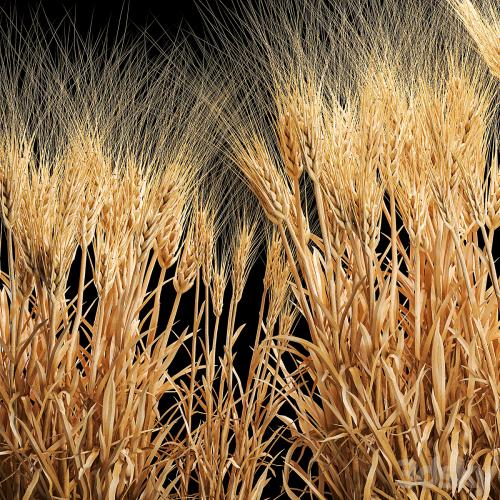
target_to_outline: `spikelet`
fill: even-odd
[[[128,257],[134,259],[134,255],[130,254],[130,247],[135,226],[131,226],[131,218],[138,216],[134,208],[137,204],[137,198],[130,196],[130,191],[137,193],[137,189],[132,187],[130,174],[127,180],[123,181],[115,171],[109,177],[104,192],[106,196],[103,201],[102,211],[98,220],[93,241],[94,252],[95,256],[94,279],[98,292],[101,297],[106,295],[111,289],[119,272],[126,273],[126,262]]]
[[[494,230],[500,227],[500,167],[499,169],[497,146],[496,146],[493,151],[491,164],[489,172],[489,180],[487,202],[487,214],[486,223],[491,230]]]
[[[12,229],[14,222],[17,218],[17,211],[19,210],[20,194],[25,188],[27,181],[28,168],[31,158],[31,154],[30,145],[26,142],[19,144],[17,140],[10,140],[2,139],[0,146],[0,214],[3,223],[7,229]]]
[[[94,281],[98,293],[100,297],[104,297],[111,289],[114,283],[120,264],[120,250],[119,246],[110,233],[105,231],[103,227],[98,224],[94,240],[95,250]]]
[[[18,252],[15,259],[15,268],[16,282],[22,297],[29,297],[33,289],[34,283],[34,278],[33,273],[26,263],[22,252]]]
[[[61,158],[54,158],[54,166],[41,154],[36,167],[31,170],[29,182],[20,194],[20,209],[15,228],[16,242],[23,253],[26,266],[34,271],[51,294],[59,296],[64,292],[67,277],[77,248],[78,218],[77,214],[85,184],[85,172],[73,165],[65,165]]]
[[[182,190],[182,181],[176,183],[174,177],[170,172],[175,170],[168,167],[161,183],[160,190],[161,203],[158,209],[159,217],[159,227],[155,242],[155,249],[158,255],[158,261],[162,268],[167,269],[173,265],[178,257],[179,247],[183,229],[185,212],[184,208],[185,202],[184,193]]]
[[[270,237],[267,242],[266,255],[266,264],[264,276],[263,281],[264,290],[268,290],[272,285],[273,281],[274,269],[278,266],[281,259],[283,259],[282,252],[283,247],[281,243],[279,234],[277,231],[273,230]]]
[[[407,120],[400,156],[394,193],[399,214],[412,242],[423,234],[428,218],[430,196],[429,169],[430,160],[425,152],[425,139],[421,117],[417,116],[418,108],[412,100],[408,105]]]
[[[252,264],[255,246],[254,238],[256,229],[255,225],[250,223],[244,216],[235,239],[232,254],[232,279],[233,295],[236,302],[240,301],[242,296],[244,287]]]
[[[381,121],[382,131],[382,158],[380,164],[380,170],[386,181],[389,188],[394,188],[397,181],[397,173],[403,148],[405,143],[405,138],[410,116],[407,99],[402,90],[397,84],[395,75],[388,70],[378,72],[374,77],[375,88],[377,103],[380,108],[379,117]]]
[[[204,284],[208,287],[212,279],[213,273],[214,247],[216,237],[215,216],[208,207],[202,207],[198,204],[195,208],[194,233],[193,237],[194,241],[194,250],[197,261],[202,270],[202,279]]]
[[[290,211],[291,201],[291,196],[290,189],[285,180],[277,169],[270,153],[262,140],[254,137],[252,141],[248,143],[246,148],[239,158],[239,164],[249,183],[254,193],[261,203],[264,210],[270,221],[275,224],[282,222],[288,215]]]
[[[89,246],[93,238],[97,220],[101,211],[104,197],[103,190],[107,183],[107,179],[110,174],[111,168],[110,163],[104,156],[101,145],[97,138],[90,136],[75,136],[68,144],[67,148],[63,156],[63,160],[70,170],[77,170],[85,179],[82,185],[81,199],[81,203],[78,210],[78,217],[80,221],[81,228],[77,235],[78,242],[81,247],[85,248]]]
[[[280,106],[282,109],[279,115],[277,127],[280,150],[287,175],[293,180],[294,178],[299,179],[303,171],[303,165],[301,160],[300,145],[300,137],[298,127],[298,119],[294,99],[290,97]],[[278,100],[278,105],[280,104],[280,100]]]
[[[296,324],[299,313],[298,308],[293,305],[291,301],[287,301],[284,306],[279,316],[279,335],[283,338],[282,342],[286,343],[286,339],[290,337],[292,333],[293,329]]]
[[[191,226],[184,241],[183,251],[177,265],[173,282],[174,287],[177,293],[182,294],[188,291],[193,286],[198,266],[198,263],[193,235],[193,229]]]
[[[384,188],[378,176],[378,171],[380,167],[382,143],[382,131],[379,116],[379,109],[371,87],[368,83],[362,90],[360,98],[359,119],[358,127],[355,133],[355,140],[353,150],[354,154],[344,168],[344,172],[341,189],[345,200],[341,203],[346,211],[348,224],[351,225],[362,241],[366,241],[371,245],[376,245],[379,239],[382,207]]]
[[[309,84],[299,102],[298,115],[297,119],[303,160],[309,175],[313,180],[317,180],[320,176],[323,163],[323,150],[321,142],[323,137],[323,113],[320,95],[313,85]]]
[[[272,331],[277,321],[289,295],[290,288],[289,290],[290,271],[289,266],[286,260],[282,255],[280,258],[273,260],[269,270],[271,283],[270,287],[269,302],[267,316],[267,327],[269,331]]]
[[[212,282],[212,305],[214,314],[216,317],[220,317],[223,311],[224,293],[228,282],[229,272],[228,268],[229,266],[229,262],[226,253],[215,265]]]
[[[332,236],[332,244],[336,251],[342,253],[339,244],[342,239],[340,235],[346,228],[348,223],[347,214],[347,201],[343,187],[345,175],[349,172],[348,166],[354,153],[353,148],[354,127],[353,118],[349,111],[342,109],[337,103],[327,112],[323,114],[324,120],[325,140],[323,144],[324,154],[324,164],[320,178],[321,186],[324,193],[325,208],[328,225]]]

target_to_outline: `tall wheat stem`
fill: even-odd
[[[421,354],[421,304],[421,272],[420,243],[420,236],[419,232],[416,236],[415,245],[415,331],[414,335],[415,341],[415,355],[417,360],[420,360]]]
[[[158,284],[155,294],[155,297],[153,309],[153,314],[151,320],[150,327],[150,331],[148,335],[148,339],[147,343],[148,347],[150,347],[155,335],[157,330],[159,317],[160,307],[160,301],[166,274],[166,269],[162,266],[160,273]]]
[[[295,264],[295,260],[291,251],[286,235],[283,225],[280,223],[278,229],[282,240],[289,265],[296,284],[297,291],[299,295],[299,300],[301,308],[310,329],[312,335],[317,336],[316,328],[305,294],[300,277]]]
[[[452,229],[451,234],[456,248],[457,254],[466,285],[468,296],[473,310],[474,318],[480,318],[480,310],[475,296],[472,291],[470,280],[465,261],[458,237],[456,233],[456,230]],[[483,329],[476,323],[474,323],[475,328],[478,333],[479,334],[486,359],[489,373],[492,381],[496,388],[496,382],[497,374],[492,361],[490,347],[485,337]],[[497,411],[497,419],[500,419],[500,416]],[[496,405],[498,407],[498,400]]]
[[[75,316],[71,335],[77,335],[80,325],[82,317],[83,299],[85,284],[85,279],[87,259],[87,247],[85,244],[82,248],[82,252],[80,264],[79,277],[77,297],[77,303]]]
[[[316,178],[314,181],[314,186],[317,210],[325,253],[326,269],[326,277],[328,285],[329,293],[332,304],[332,313],[334,320],[334,326],[333,330],[335,337],[335,344],[338,344],[338,304],[336,299],[333,269],[333,262],[331,245],[328,230],[326,224],[326,219],[324,211],[324,206],[323,197],[320,186]]]
[[[194,395],[194,390],[196,367],[196,346],[199,322],[199,318],[201,313],[199,309],[200,279],[200,271],[197,267],[195,282],[194,316],[193,333],[191,348],[191,364],[190,387],[188,398],[188,406],[187,415],[188,429],[191,430],[193,401]]]
[[[7,231],[7,237],[8,267],[10,282],[11,301],[10,310],[10,325],[12,348],[11,346],[12,359],[15,360],[17,355],[17,329],[16,325],[18,312],[17,305],[17,287],[15,277],[14,252],[13,245],[13,238],[12,229],[9,227]],[[15,364],[13,361],[10,365],[10,383],[12,394],[16,393],[15,376]],[[15,410],[17,414],[17,400],[15,403]]]
[[[390,300],[391,305],[390,328],[391,334],[395,336],[397,317],[397,306],[398,302],[396,298],[398,271],[398,257],[396,239],[397,241],[396,212],[396,204],[393,185],[390,186],[390,206],[391,228],[391,252],[392,256],[391,275]]]
[[[498,307],[500,311],[500,287],[498,281],[495,264],[492,252],[492,241],[493,232],[490,232],[490,235],[487,234],[484,224],[481,224],[480,226],[488,258],[488,263],[490,272],[491,280],[493,285],[497,300]]]

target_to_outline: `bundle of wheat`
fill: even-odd
[[[175,44],[151,58],[145,39],[106,47],[53,34],[48,47],[37,27],[27,31],[7,20],[0,45],[0,208],[2,232],[0,279],[0,498],[263,498],[277,486],[289,498],[497,498],[500,494],[500,288],[493,246],[500,219],[500,177],[498,154],[499,15],[492,4],[458,0],[431,2],[319,2],[292,0],[226,13],[244,32],[244,43],[234,42],[224,24],[213,21],[224,52],[207,53],[209,64],[198,64],[187,45]],[[241,314],[254,302],[259,317]]]

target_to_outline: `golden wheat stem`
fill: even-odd
[[[340,348],[341,342],[340,337],[343,327],[343,323],[339,318],[341,310],[341,298],[342,288],[341,290],[342,283],[341,278],[345,278],[344,271],[342,267],[342,256],[338,254],[336,258],[335,281],[335,300],[337,311],[337,322],[338,326],[337,343],[335,346],[336,352],[339,360],[341,359],[340,354]]]
[[[153,340],[157,330],[160,308],[160,300],[163,287],[165,279],[166,272],[166,268],[162,266],[161,269],[157,288],[155,293],[155,297],[153,309],[153,315],[151,319],[150,327],[150,331],[148,335],[148,339],[147,343],[149,347]]]
[[[391,256],[392,260],[391,273],[390,298],[391,309],[390,324],[390,330],[392,335],[395,335],[397,319],[397,308],[398,302],[396,298],[398,271],[398,256],[396,239],[397,241],[396,212],[396,206],[394,190],[391,184],[390,193],[390,206],[391,228]]]
[[[208,281],[205,285],[205,317],[204,340],[204,344],[203,348],[205,359],[210,363],[211,355],[209,334],[210,306],[210,287]],[[210,424],[208,426],[207,430],[208,438],[208,442],[211,443],[211,432],[212,410],[212,398],[208,396],[207,413],[207,420]],[[207,376],[210,381],[212,369],[209,365],[207,368],[208,373]],[[212,348],[215,352],[215,343]],[[218,323],[218,316],[216,320]]]
[[[230,315],[228,319],[229,323],[230,323],[229,328],[227,331],[226,342],[228,353],[228,394],[231,402],[233,399],[233,358],[232,354],[233,352],[234,332],[236,316],[238,304],[237,298],[233,292],[230,305]]]
[[[200,271],[199,267],[197,267],[195,281],[195,289],[194,308],[193,315],[194,321],[193,330],[197,330],[198,326],[199,308],[200,283]]]
[[[230,339],[232,335],[233,323],[234,300],[235,296],[233,291],[230,302],[227,322],[226,331],[226,340],[225,345],[229,346]],[[221,404],[223,400],[224,392],[224,382],[226,382],[229,389],[229,377],[230,375],[227,370],[224,369],[224,365],[221,374],[221,381],[219,385],[219,392],[218,399],[219,411],[222,412],[223,410]],[[232,354],[228,346],[224,351],[223,359],[222,364],[227,363],[226,358]],[[228,389],[228,399],[230,399],[232,395]]]
[[[102,348],[102,339],[104,320],[104,297],[101,298],[102,302],[98,310],[97,322],[95,332],[94,330],[95,338],[93,347],[92,360],[92,366],[90,382],[89,387],[90,392],[93,392],[96,384],[98,367],[100,359]]]
[[[335,344],[338,344],[338,309],[335,291],[335,284],[333,278],[333,261],[331,245],[327,227],[322,190],[318,180],[315,177],[314,182],[314,186],[316,203],[325,253],[326,269],[326,277],[329,289],[330,299],[333,304],[331,309],[334,322],[334,326]]]
[[[208,390],[207,395],[207,421],[209,424],[207,427],[207,437],[208,443],[212,442],[213,401],[212,393],[215,377],[215,365],[216,361],[215,357],[216,353],[218,332],[219,328],[220,316],[215,316],[215,323],[213,333],[212,348],[210,351],[208,345],[205,347],[207,353],[206,357],[208,366],[207,367]]]
[[[186,418],[188,423],[188,430],[191,431],[192,427],[192,423],[193,401],[195,390],[195,380],[197,371],[196,362],[196,351],[198,336],[198,329],[193,329],[193,334],[192,339],[190,357],[191,355],[190,381],[190,387],[188,401],[188,406]]]
[[[168,345],[168,341],[173,325],[177,312],[182,294],[182,292],[177,292],[172,306],[167,325],[163,333],[164,339],[164,346]]]
[[[9,224],[7,232],[7,242],[8,262],[8,266],[10,281],[11,302],[10,315],[11,331],[13,336],[12,341],[12,347],[14,359],[15,359],[17,347],[17,340],[14,333],[16,330],[15,326],[16,324],[18,311],[17,304],[17,288],[15,272],[13,234]]]
[[[9,225],[7,232],[7,238],[8,266],[10,281],[11,300],[10,311],[10,326],[12,347],[11,347],[12,359],[16,359],[17,353],[17,326],[16,328],[18,308],[17,307],[17,287],[15,279],[15,272],[14,274],[15,267],[14,263],[13,238],[12,230]],[[15,363],[10,363],[10,382],[12,394],[16,393],[15,386]],[[14,406],[17,414],[17,400]]]
[[[87,246],[82,247],[82,251],[79,274],[79,280],[77,296],[77,305],[76,312],[71,335],[77,335],[80,325],[82,317],[83,299],[85,284],[85,280],[87,257]]]
[[[139,294],[139,290],[141,287],[141,280],[144,274],[144,262],[140,263],[136,263],[132,269],[132,271],[129,275],[126,287],[124,284],[124,290],[129,291],[122,302],[124,323],[124,327],[127,328],[131,322],[136,309],[135,305]]]
[[[316,315],[320,316],[325,313],[325,307],[322,300],[317,296],[315,284],[311,277],[314,275],[310,267],[311,261],[310,256],[311,254],[307,244],[301,244],[291,226],[289,221],[286,221],[299,258],[299,265],[303,267],[301,270],[305,281],[308,293],[311,297],[311,303],[315,310]],[[333,322],[331,319],[331,314],[329,314],[328,318],[333,328]]]
[[[205,285],[205,307],[204,330],[204,338],[205,350],[205,354],[207,357],[209,352],[210,346],[210,291],[210,287],[208,281]]]
[[[480,318],[480,310],[475,296],[473,293],[467,268],[464,257],[457,234],[454,228],[451,231],[451,235],[456,249],[461,269],[466,285],[468,295],[472,308],[474,318]],[[492,381],[496,384],[497,375],[491,356],[490,347],[484,335],[484,333],[478,324],[474,323],[475,328],[478,333],[479,334],[486,359],[489,373]]]
[[[217,344],[217,340],[220,320],[220,316],[216,316],[213,334],[213,343],[210,355],[211,360],[210,361],[210,387],[212,387],[215,379],[215,369],[216,357],[215,359]],[[212,402],[212,398],[210,398],[210,402]]]
[[[258,367],[253,378],[249,373],[247,382],[246,392],[251,394],[248,404],[249,409],[253,406],[256,396],[258,388],[253,385],[253,389],[251,392],[253,380],[261,380],[261,374],[266,371],[268,364],[270,353],[270,349],[266,349],[263,360],[258,359],[258,352],[260,332],[259,328],[259,333],[254,342],[254,346],[250,363],[250,368],[249,372],[253,374],[256,366]],[[259,316],[259,320],[262,324],[265,305],[265,301],[267,292],[265,289],[262,295]],[[271,336],[269,329],[266,326],[266,335],[269,339]]]
[[[297,219],[297,223],[299,239],[300,243],[304,245],[305,237],[302,216],[302,207],[301,203],[300,186],[299,179],[296,175],[293,178],[293,189],[295,204]]]
[[[195,290],[194,309],[193,333],[191,347],[191,361],[190,384],[190,388],[188,396],[188,406],[186,418],[188,423],[188,430],[191,430],[192,426],[192,416],[193,402],[195,391],[194,392],[196,367],[196,346],[199,323],[199,320],[201,312],[199,309],[200,281],[200,268],[197,266],[195,280]]]
[[[261,378],[261,373],[267,371],[269,365],[270,353],[270,349],[268,349],[266,353],[264,367],[260,369],[260,370],[257,376],[257,380]],[[271,405],[273,404],[277,389],[276,384],[271,384],[271,390],[269,398],[269,404]],[[278,370],[280,368],[283,353],[283,349],[278,349],[276,357],[276,361],[275,365]],[[268,332],[270,337],[273,332]]]
[[[54,349],[56,338],[56,300],[54,296],[50,293],[50,304],[49,323],[50,327],[49,328],[48,347],[47,354],[47,382],[49,382],[49,378],[51,369],[52,360],[55,353]]]
[[[147,288],[150,282],[153,271],[157,261],[157,252],[155,251],[150,261],[146,271],[142,275],[142,279],[141,284],[142,282],[141,294],[138,298],[140,304],[147,291]],[[147,263],[147,257],[144,262]]]
[[[421,269],[420,246],[420,234],[417,234],[415,245],[415,331],[414,335],[415,347],[415,355],[417,360],[420,360],[421,354],[421,304],[421,275],[420,267]]]
[[[299,300],[301,308],[310,329],[311,333],[315,338],[317,334],[315,325],[305,294],[297,268],[295,264],[295,260],[290,248],[283,225],[279,224],[278,228],[283,244],[289,265],[296,284],[297,289],[299,296]]]
[[[18,318],[17,323],[17,330],[16,345],[19,343],[19,339],[21,338],[24,328],[26,328],[26,320],[23,324],[22,318]],[[25,295],[23,294],[21,298],[21,300],[19,310],[22,314],[24,312],[26,308],[26,304],[29,303],[29,295]],[[18,350],[16,346],[16,352]],[[15,356],[18,356],[17,352]],[[16,359],[18,358],[13,358]]]
[[[491,279],[493,285],[497,300],[498,307],[500,311],[500,289],[498,281],[498,277],[496,271],[494,259],[492,252],[492,245],[490,236],[492,232],[488,235],[485,228],[485,224],[481,224],[480,226],[487,254],[489,268]]]
[[[260,307],[259,312],[257,330],[254,342],[253,353],[255,353],[256,352],[260,337],[260,333],[262,329],[262,325],[265,307],[265,303],[267,294],[267,289],[264,289],[262,294]]]

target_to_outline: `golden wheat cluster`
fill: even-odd
[[[500,497],[500,288],[495,255],[500,217],[499,129],[500,15],[497,4],[483,0],[352,2],[345,1],[277,0],[250,8],[245,3],[225,12],[224,21],[205,11],[218,43],[199,44],[194,52],[187,39],[151,53],[148,37],[108,45],[20,26],[11,19],[2,19],[0,51],[0,208],[2,230],[0,281],[0,499],[255,499],[266,498],[405,499],[495,499]],[[251,304],[255,304],[255,322],[242,319]]]

